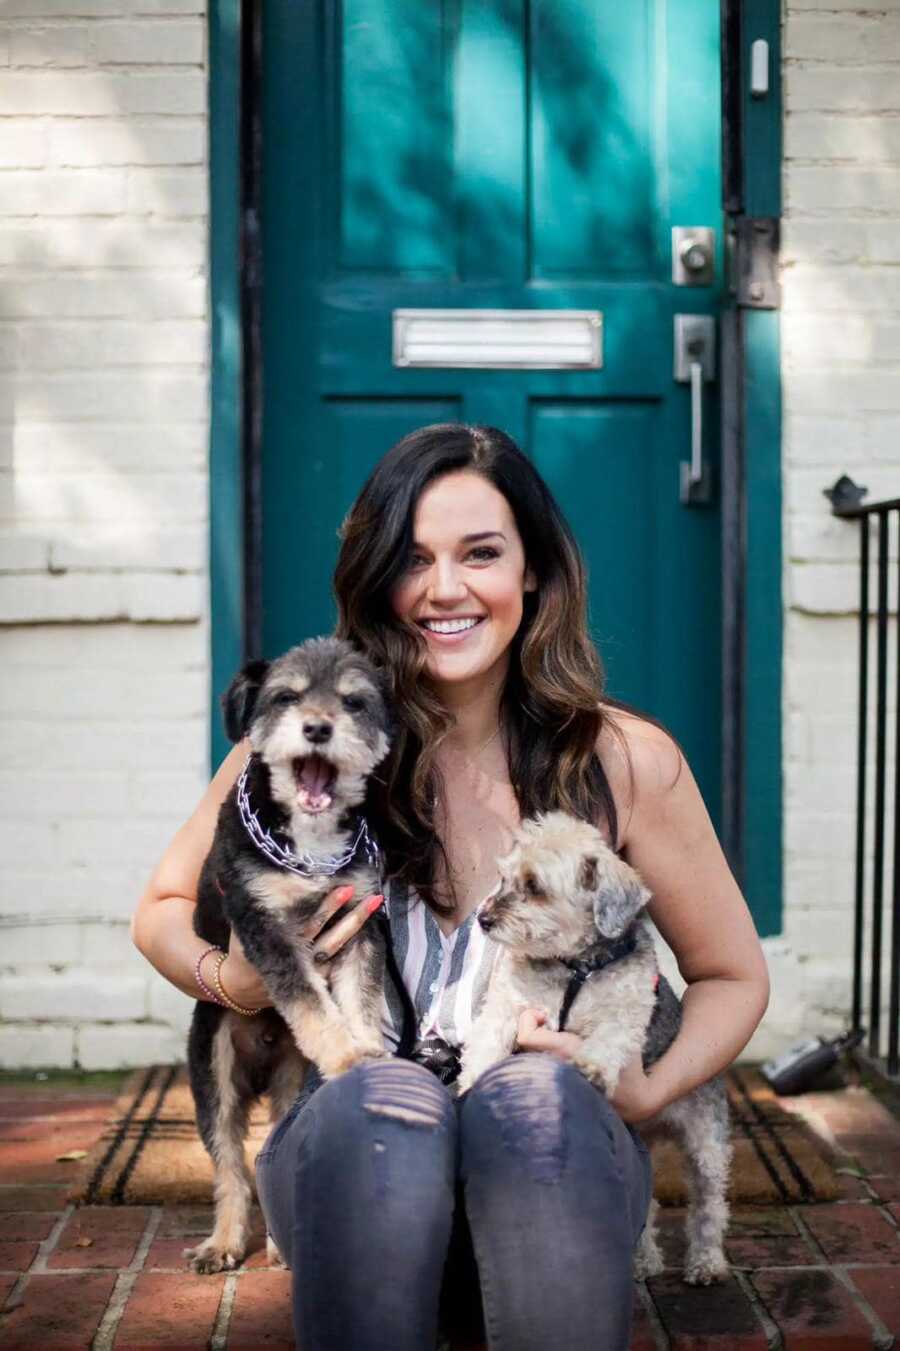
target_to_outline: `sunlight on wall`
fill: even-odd
[[[900,495],[900,124],[900,13],[860,3],[851,7],[788,0],[784,38],[786,108],[785,125],[782,336],[784,404],[785,670],[785,918],[783,938],[768,944],[773,976],[773,1001],[762,1032],[751,1048],[764,1052],[794,1036],[838,1028],[846,1022],[850,995],[855,838],[859,524],[835,519],[822,492],[844,472],[869,488],[868,501]],[[874,724],[874,624],[870,644],[870,730]],[[895,674],[890,674],[888,745],[893,746]],[[870,749],[868,839],[872,840],[872,753]],[[897,611],[896,565],[889,586],[890,608]],[[896,644],[893,618],[889,626],[891,664]],[[897,558],[897,540],[891,535],[890,557]],[[873,569],[869,597],[877,596]]]
[[[99,1067],[181,1057],[188,1001],[180,996],[180,1012],[158,994],[162,983],[131,945],[127,922],[156,858],[196,802],[205,782],[208,704],[207,614],[208,216],[205,20],[202,3],[162,0],[143,16],[126,0],[95,0],[68,13],[56,0],[5,0],[2,25],[10,56],[0,94],[5,131],[0,166],[5,185],[0,212],[0,361],[4,366],[0,475],[0,621],[4,626],[0,729],[5,751],[0,790],[4,822],[20,847],[4,852],[0,914],[0,1063]]]

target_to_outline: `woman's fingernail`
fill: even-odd
[[[343,904],[353,896],[354,892],[354,887],[351,885],[347,885],[340,888],[338,892],[339,903]]]
[[[367,904],[367,913],[371,914],[381,905],[384,899],[383,894],[371,897]]]

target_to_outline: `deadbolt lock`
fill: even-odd
[[[674,284],[684,286],[705,286],[713,283],[715,270],[714,231],[706,227],[675,227],[672,231],[672,280]]]

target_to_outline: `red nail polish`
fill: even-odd
[[[383,903],[384,897],[383,895],[378,895],[371,898],[370,899],[367,904],[367,912],[371,914]]]
[[[346,903],[354,894],[354,887],[351,885],[347,885],[340,888],[338,894],[339,903],[342,904]]]

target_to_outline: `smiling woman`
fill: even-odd
[[[766,1006],[767,980],[759,942],[679,744],[656,720],[606,695],[603,664],[588,634],[585,567],[571,531],[540,474],[506,434],[494,427],[439,423],[409,434],[379,461],[344,520],[334,586],[340,612],[337,632],[369,660],[383,681],[395,723],[388,752],[370,781],[369,801],[385,863],[384,921],[394,959],[382,996],[383,1058],[369,1058],[326,1081],[314,1072],[257,1159],[257,1186],[270,1231],[292,1269],[297,1343],[313,1351],[433,1348],[439,1324],[468,1338],[537,1351],[565,1342],[570,1351],[623,1351],[629,1342],[633,1248],[645,1222],[651,1191],[650,1159],[635,1127],[722,1069],[746,1044]],[[556,1030],[548,1009],[521,1010],[517,1053],[488,1068],[463,1094],[454,1085],[454,1063],[491,984],[497,948],[479,917],[497,886],[498,866],[523,819],[555,809],[590,823],[639,871],[654,898],[649,912],[674,949],[688,986],[681,1032],[648,1074],[637,1057],[608,1099],[569,1063],[581,1039]],[[219,805],[241,769],[241,750],[228,757],[194,816],[169,850],[139,907],[134,938],[158,968],[179,984],[189,943],[189,911]],[[316,939],[322,953],[335,953],[365,922],[366,906]],[[232,949],[228,979],[253,989],[254,970]],[[314,805],[327,790],[313,769],[303,769],[299,788]],[[411,1060],[397,1054],[410,1031],[417,1040]],[[406,1274],[402,1283],[383,1279],[385,1270]]]

